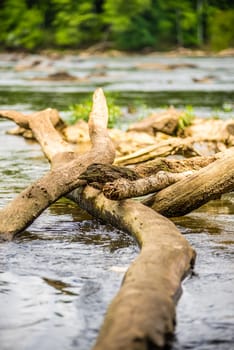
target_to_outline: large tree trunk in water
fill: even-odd
[[[56,122],[51,115],[57,115],[52,110],[40,112],[27,117],[18,114],[14,115],[5,111],[0,114],[22,123],[26,127],[30,127],[52,165],[52,170],[25,190],[0,212],[0,232],[3,239],[11,239],[30,224],[45,208],[60,197],[65,194],[94,216],[102,219],[132,234],[137,240],[141,248],[140,255],[130,267],[124,278],[123,284],[118,294],[109,307],[100,335],[95,346],[95,350],[133,350],[149,349],[150,347],[161,348],[167,343],[167,335],[173,333],[175,318],[175,306],[180,293],[181,281],[193,264],[195,255],[194,251],[172,222],[141,203],[131,200],[113,201],[106,198],[100,191],[84,185],[84,180],[79,179],[79,175],[91,164],[96,162],[111,164],[114,160],[114,149],[106,130],[107,118],[107,109],[104,96],[99,88],[94,95],[94,103],[89,123],[92,146],[90,151],[80,156],[70,150],[70,146],[64,142],[53,126]],[[225,155],[215,175],[220,177],[220,167],[227,165],[225,176],[211,180],[216,161],[212,164],[199,171],[202,181],[210,179],[209,192],[216,188],[215,196],[233,188],[233,175],[230,169],[233,163],[229,155]],[[171,187],[177,188],[181,183],[191,187],[200,184],[198,175],[191,175],[157,194],[153,203],[154,208],[159,195],[166,202],[164,191],[168,191],[172,195]],[[204,185],[201,191],[204,197],[207,189]],[[179,141],[173,146],[180,147]],[[183,197],[184,204],[187,198]],[[208,195],[205,200],[210,200]]]

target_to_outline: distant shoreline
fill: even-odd
[[[69,49],[63,50],[49,49],[41,50],[30,52],[23,50],[6,50],[0,51],[0,55],[6,54],[13,55],[25,56],[36,55],[48,56],[52,59],[69,55],[77,55],[81,57],[101,56],[106,57],[114,57],[137,56],[145,56],[150,57],[154,56],[179,57],[234,57],[234,48],[230,48],[217,52],[206,50],[182,48],[166,51],[152,51],[148,50],[138,51],[121,51],[113,49],[103,50],[99,48],[94,46],[86,49],[81,49],[73,50]]]

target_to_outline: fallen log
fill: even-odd
[[[29,123],[45,154],[51,162],[52,170],[24,191],[5,208],[0,211],[0,231],[3,239],[11,239],[28,225],[51,203],[74,188],[80,186],[68,194],[70,198],[93,215],[113,224],[117,227],[121,228],[134,235],[142,249],[139,257],[130,268],[125,277],[123,286],[109,310],[101,334],[95,347],[97,349],[143,349],[151,343],[158,347],[164,346],[167,342],[167,335],[173,333],[175,321],[175,305],[180,293],[182,279],[190,269],[194,261],[195,253],[189,244],[176,228],[174,224],[145,206],[132,200],[122,201],[110,201],[100,192],[88,186],[84,186],[84,180],[80,180],[79,176],[94,160],[103,163],[112,163],[114,156],[114,150],[106,131],[107,111],[104,96],[100,89],[94,93],[94,104],[90,119],[90,135],[93,145],[92,149],[80,157],[71,151],[54,129],[46,112],[39,112]],[[122,320],[119,316],[123,312],[132,320],[124,331]],[[50,136],[50,143],[45,142]],[[134,310],[136,317],[132,316]],[[163,264],[166,259],[167,265]],[[141,313],[142,317],[138,317]]]

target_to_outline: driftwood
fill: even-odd
[[[162,205],[164,216],[170,216],[176,206],[176,196],[180,204],[177,213],[183,213],[182,206],[191,211],[195,204],[199,205],[233,188],[233,149],[210,159],[200,158],[193,162],[183,161],[178,165],[178,161],[169,160],[160,164],[174,167],[170,177],[180,181],[160,191],[143,204],[131,199],[118,201],[107,199],[101,191],[87,185],[87,183],[100,182],[100,177],[87,177],[87,168],[94,163],[110,164],[114,163],[115,151],[106,129],[108,114],[105,98],[100,88],[94,93],[93,106],[89,122],[89,129],[92,146],[90,150],[81,155],[75,152],[71,146],[63,140],[61,136],[54,127],[55,123],[50,115],[57,115],[56,111],[50,109],[26,116],[9,111],[0,111],[0,116],[6,117],[16,121],[21,126],[31,129],[51,164],[51,171],[31,185],[0,211],[0,235],[3,240],[10,240],[19,232],[23,230],[47,207],[64,194],[92,215],[112,224],[128,232],[134,236],[141,248],[140,254],[131,266],[125,275],[121,289],[109,308],[94,350],[118,350],[122,349],[135,350],[155,348],[162,348],[167,344],[168,336],[173,333],[175,322],[175,306],[181,291],[181,281],[189,271],[194,262],[195,254],[193,250],[171,221],[154,211]],[[119,181],[125,179],[129,181],[142,181],[145,174],[152,176],[152,164],[144,170],[142,165],[131,169],[116,169],[109,181]],[[166,141],[163,147],[181,147],[180,140],[175,140],[174,145],[170,146]],[[196,170],[195,173],[185,178],[183,171]],[[168,198],[168,192],[172,199],[170,208]],[[101,188],[105,189],[106,183],[102,181]],[[179,188],[176,195],[172,196],[174,190]],[[192,202],[193,191],[196,199]],[[144,204],[152,205],[152,210]],[[190,140],[184,143],[189,147]],[[208,187],[203,184],[204,180],[208,183]],[[158,163],[156,174],[160,169]],[[191,188],[189,194],[187,188]]]

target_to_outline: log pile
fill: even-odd
[[[0,117],[11,119],[22,129],[29,132],[39,142],[44,153],[51,164],[51,170],[42,177],[30,185],[0,212],[0,236],[2,241],[12,240],[20,232],[30,225],[38,215],[61,196],[65,196],[75,202],[93,216],[101,219],[133,235],[141,248],[140,254],[130,267],[125,275],[121,288],[109,307],[94,350],[136,350],[165,347],[175,327],[175,307],[181,292],[181,281],[191,269],[195,260],[195,252],[173,223],[167,217],[183,215],[226,192],[234,191],[234,171],[233,122],[223,122],[223,128],[219,127],[220,132],[215,139],[203,131],[203,138],[196,123],[186,130],[178,137],[178,121],[181,115],[172,109],[158,116],[152,116],[146,121],[132,127],[127,133],[118,132],[128,137],[131,132],[147,135],[141,144],[140,139],[133,141],[138,147],[127,154],[120,154],[120,136],[117,143],[113,135],[118,133],[107,131],[108,112],[105,97],[101,89],[97,89],[94,94],[93,105],[88,124],[83,128],[89,130],[91,148],[82,153],[79,148],[80,142],[75,145],[69,142],[68,129],[61,120],[57,111],[53,109],[44,110],[27,116],[15,111],[0,111]],[[205,142],[209,155],[197,148],[197,143]],[[164,158],[176,154],[189,155],[193,158]],[[76,139],[73,129],[72,143]],[[87,144],[87,137],[82,136]],[[132,197],[139,197],[136,202]],[[118,158],[115,157],[116,147]],[[217,152],[222,147],[222,152]],[[173,116],[170,120],[170,112]]]

